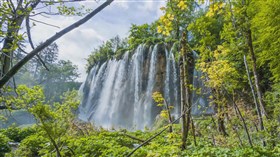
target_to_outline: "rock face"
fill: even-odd
[[[165,99],[168,104],[174,106],[172,113],[175,118],[180,115],[180,98],[178,70],[178,66],[175,61],[173,53],[171,53],[162,45],[148,46],[140,45],[135,51],[131,57],[129,53],[125,54],[122,59],[118,60],[114,59],[108,61],[102,64],[94,66],[91,70],[86,80],[81,87],[80,90],[83,96],[82,102],[79,108],[79,115],[80,119],[91,122],[95,125],[110,128],[143,129],[146,127],[151,127],[154,122],[156,117],[160,112],[162,108],[156,105],[152,98],[152,93],[157,92],[155,91],[162,93]],[[207,98],[199,96],[194,93],[192,102],[196,105],[193,109],[195,115],[203,112],[208,105]],[[204,85],[201,81],[195,78],[193,84],[198,85]],[[194,78],[198,77],[195,75],[202,74],[194,70]]]

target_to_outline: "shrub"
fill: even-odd
[[[8,137],[1,133],[0,134],[0,157],[4,156],[2,157],[4,157],[5,153],[12,151],[11,150],[11,148],[8,143],[10,140]]]

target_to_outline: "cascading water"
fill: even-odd
[[[80,90],[83,96],[82,103],[79,108],[79,118],[86,121],[92,122],[97,126],[101,126],[107,128],[115,127],[119,128],[136,129],[142,129],[146,127],[151,127],[156,117],[162,108],[157,106],[152,99],[152,93],[158,91],[162,93],[167,103],[175,107],[171,114],[176,118],[180,113],[180,104],[179,100],[180,96],[179,86],[178,67],[171,49],[169,52],[163,45],[148,46],[140,45],[135,51],[132,56],[127,52],[121,60],[111,59],[100,65],[95,65],[91,70],[86,80],[81,87]],[[204,97],[200,99],[198,95],[194,94],[193,99],[197,102],[201,103],[203,100],[204,106],[207,106],[207,101]],[[197,86],[200,83],[194,82]]]

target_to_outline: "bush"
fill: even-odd
[[[4,156],[5,154],[6,153],[11,151],[11,148],[8,143],[10,140],[8,137],[1,133],[0,134],[0,157]]]
[[[35,129],[31,127],[23,128],[15,127],[17,126],[14,125],[10,126],[10,127],[6,129],[2,129],[0,132],[1,132],[5,135],[10,139],[15,142],[20,142],[27,137],[35,133]]]
[[[41,150],[47,145],[48,140],[44,137],[38,134],[34,134],[27,137],[21,141],[19,149],[16,151],[16,155],[23,156],[37,156],[39,155]]]

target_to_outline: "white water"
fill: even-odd
[[[157,45],[148,47],[140,45],[130,57],[128,52],[119,60],[109,60],[101,65],[97,65],[92,68],[86,80],[81,87],[80,92],[82,92],[83,98],[82,103],[79,108],[79,117],[83,120],[91,122],[95,125],[107,128],[112,128],[143,129],[146,127],[151,127],[155,121],[155,117],[160,113],[161,107],[157,107],[152,98],[152,93],[158,91],[162,93],[168,104],[175,107],[171,114],[176,117],[180,114],[180,104],[179,100],[180,96],[179,85],[178,68],[173,53]],[[201,103],[205,106],[207,106],[207,101],[204,97],[202,98],[194,93],[193,100],[196,104]],[[194,79],[194,85],[200,85],[201,81]],[[197,74],[202,74],[194,71],[195,78]],[[199,111],[194,109],[194,110],[195,114]]]

